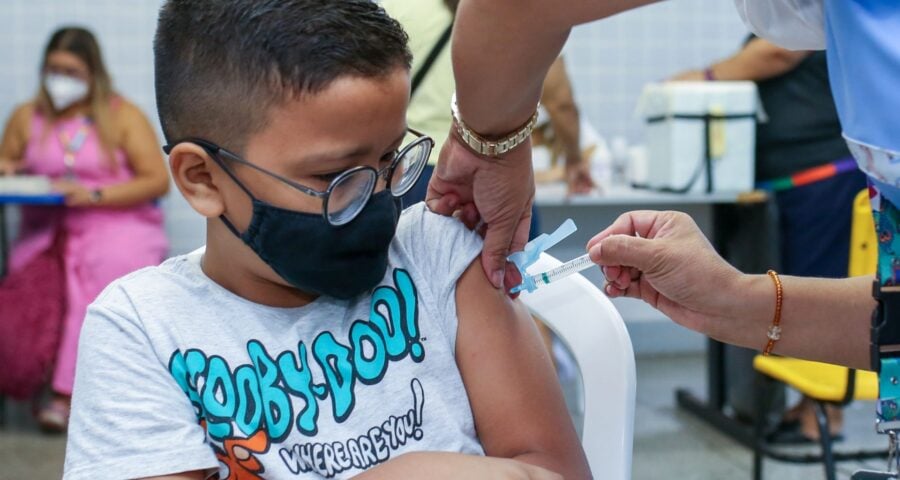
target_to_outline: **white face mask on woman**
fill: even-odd
[[[49,96],[55,110],[60,111],[64,110],[70,106],[86,98],[89,91],[89,85],[83,80],[66,75],[50,73],[46,75],[44,79],[44,86]]]

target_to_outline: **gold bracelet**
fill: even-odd
[[[770,355],[775,344],[781,337],[781,328],[780,324],[783,300],[783,288],[782,283],[777,273],[773,270],[768,270],[767,274],[774,282],[776,290],[776,299],[775,312],[772,325],[768,328],[767,333],[768,342],[763,352],[764,357]]]
[[[455,92],[451,100],[451,112],[457,133],[464,144],[477,154],[490,157],[497,157],[512,150],[518,146],[523,144],[531,139],[531,135],[537,123],[538,117],[537,109],[526,123],[511,134],[497,140],[490,140],[483,137],[469,128],[462,120],[459,111]]]

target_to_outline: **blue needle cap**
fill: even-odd
[[[569,236],[577,230],[576,225],[572,219],[567,219],[551,234],[544,233],[532,240],[525,246],[523,251],[514,253],[507,257],[507,260],[516,266],[522,278],[522,283],[511,289],[510,293],[518,293],[522,291],[526,291],[530,293],[536,290],[537,286],[531,276],[527,274],[527,268],[537,261],[542,253],[551,248]]]

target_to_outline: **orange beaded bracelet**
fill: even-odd
[[[776,299],[775,312],[772,325],[768,328],[767,332],[768,342],[763,352],[763,355],[768,356],[771,352],[775,344],[781,337],[781,329],[780,324],[783,299],[783,289],[781,281],[777,273],[773,270],[768,270],[767,274],[774,282],[776,289]]]

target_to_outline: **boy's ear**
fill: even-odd
[[[208,218],[216,218],[224,213],[225,207],[222,193],[214,182],[213,175],[210,169],[214,167],[215,162],[211,159],[206,151],[196,144],[185,142],[174,146],[169,155],[169,161],[174,181],[179,190],[195,211]]]

